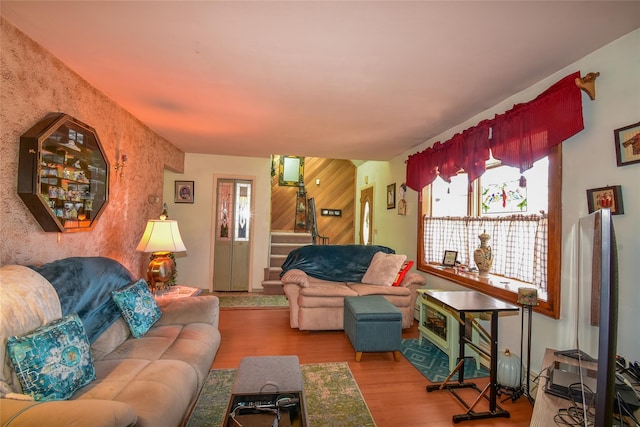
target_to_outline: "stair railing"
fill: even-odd
[[[329,237],[320,235],[318,230],[317,223],[317,216],[314,198],[308,198],[309,208],[309,220],[311,227],[311,231],[313,242],[313,244],[318,244],[319,241],[323,245],[329,244]]]

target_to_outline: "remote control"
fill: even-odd
[[[248,402],[240,402],[236,405],[243,407],[250,408],[275,408],[275,404],[271,401],[252,401]]]

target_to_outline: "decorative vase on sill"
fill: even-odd
[[[484,231],[482,234],[478,236],[480,240],[480,245],[474,252],[474,260],[478,268],[480,276],[488,276],[489,272],[491,269],[493,260],[492,251],[491,247],[486,244],[491,237]]]

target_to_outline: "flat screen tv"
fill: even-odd
[[[576,316],[576,349],[560,352],[566,355],[583,360],[591,360],[597,363],[596,385],[593,418],[584,419],[584,426],[605,427],[612,427],[614,419],[615,387],[618,307],[618,286],[617,251],[611,213],[609,209],[600,209],[580,219],[578,225],[577,264],[578,281]]]

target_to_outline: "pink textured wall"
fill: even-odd
[[[149,195],[157,195],[162,199],[163,173],[164,168],[183,173],[184,153],[162,138],[75,73],[59,60],[2,18],[0,38],[1,69],[0,74],[0,264],[39,264],[70,256],[107,256],[120,261],[136,275],[143,275],[148,261],[148,254],[136,253],[135,248],[148,218],[156,218],[161,211],[162,200],[155,204],[148,202]],[[45,233],[17,194],[17,174],[19,137],[27,130],[50,112],[64,112],[91,126],[96,130],[112,168],[109,189],[109,201],[96,226],[90,232],[62,233]],[[113,169],[117,148],[129,157],[124,177],[120,178]]]

